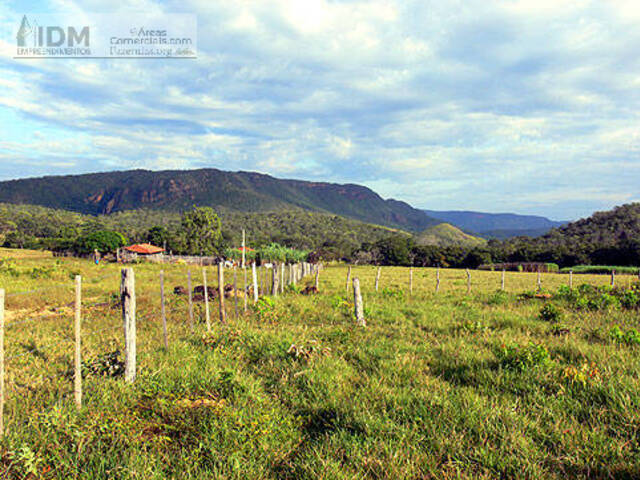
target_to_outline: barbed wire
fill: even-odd
[[[34,289],[15,292],[11,292],[6,294],[6,298],[40,292],[66,287],[70,288],[74,288],[74,283],[70,281],[71,282],[51,285],[45,287]],[[93,279],[87,277],[83,277],[83,283],[96,283],[111,277],[115,278],[120,276],[117,274],[112,273],[107,275]]]

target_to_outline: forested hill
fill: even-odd
[[[249,172],[228,172],[214,169],[175,171],[155,171],[137,170],[66,176],[56,176],[0,182],[0,202],[19,204],[31,204],[88,214],[107,214],[135,209],[149,209],[179,212],[190,208],[194,205],[244,212],[282,211],[297,208],[335,214],[373,224],[377,224],[417,232],[441,222],[403,202],[392,200],[385,200],[369,188],[352,184],[338,184],[279,179],[266,175]]]
[[[598,212],[589,217],[552,230],[544,236],[534,239],[515,238],[508,242],[510,249],[533,252],[548,252],[544,255],[549,259],[556,260],[560,263],[569,265],[581,263],[630,265],[635,264],[640,260],[640,203],[633,203],[614,208],[610,211]]]
[[[221,213],[222,233],[226,247],[241,245],[242,229],[246,231],[248,245],[254,247],[275,243],[304,250],[321,250],[329,253],[328,259],[348,256],[364,242],[375,242],[386,238],[398,236],[405,238],[411,237],[406,232],[368,224],[334,215],[297,209],[279,212],[259,213],[250,213],[226,211]],[[150,241],[149,232],[158,227],[165,229],[170,237],[180,229],[181,214],[154,210],[130,210],[109,215],[94,216],[36,206],[5,204],[0,203],[0,244],[16,248],[46,248],[55,249],[71,243],[84,234],[101,230],[120,231],[130,243]],[[173,249],[170,239],[166,247]]]

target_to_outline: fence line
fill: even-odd
[[[189,291],[188,304],[174,296],[167,306],[164,288],[165,277],[162,271],[160,275],[160,313],[158,314],[156,294],[146,294],[145,298],[156,298],[149,303],[150,312],[136,311],[135,277],[132,267],[121,271],[120,303],[102,302],[82,303],[84,278],[75,276],[75,301],[64,306],[74,305],[74,314],[43,315],[7,322],[4,309],[5,301],[8,296],[4,290],[0,289],[0,436],[4,430],[4,411],[7,391],[30,386],[21,387],[18,383],[5,385],[6,365],[14,360],[41,352],[59,344],[61,338],[35,346],[25,351],[7,356],[5,349],[5,328],[44,319],[55,321],[73,319],[74,336],[61,340],[76,341],[73,356],[73,391],[76,408],[81,408],[85,394],[82,383],[82,342],[111,331],[124,329],[125,381],[131,383],[135,381],[137,364],[137,325],[158,325],[148,320],[161,318],[162,324],[162,345],[154,333],[146,337],[142,354],[147,356],[149,346],[168,347],[168,318],[178,314],[189,316],[189,331],[193,334],[195,330],[191,278],[190,272],[187,273]],[[96,322],[87,318],[86,311],[97,306],[102,306],[111,309],[117,306],[121,307],[122,323],[96,329],[90,329]],[[234,306],[225,305],[224,267],[219,265],[218,290],[221,323],[226,321],[226,308],[235,308],[235,318],[239,318],[238,307],[237,268],[233,269],[233,294],[235,298]],[[352,281],[355,319],[358,325],[366,326],[360,278],[349,266],[347,279]],[[305,263],[289,265],[288,283],[293,285],[315,274],[315,288],[319,286],[320,267]],[[264,290],[275,296],[284,285],[285,264],[276,264],[271,270],[271,284],[267,281],[268,269],[263,268],[260,277],[265,277],[263,284]],[[257,276],[256,265],[252,263],[253,285],[249,286],[245,280],[243,292],[245,308],[249,291],[253,288],[254,300],[258,300]],[[414,283],[414,271],[413,267],[409,271],[409,293],[420,290],[422,281]],[[48,376],[40,376],[38,380],[61,380],[66,381],[70,378],[61,373]],[[208,289],[206,281],[206,269],[203,269],[205,307],[208,307]],[[378,267],[375,276],[375,291],[378,291],[382,269]],[[466,269],[467,293],[471,292],[471,273]],[[436,293],[440,286],[440,268],[436,272]],[[505,289],[505,272],[501,271],[501,290]],[[542,285],[541,273],[537,271],[536,284]],[[206,323],[207,332],[211,330],[210,320],[207,314]],[[172,322],[172,331],[177,326],[183,327],[182,323]],[[49,290],[60,287],[36,289],[32,292]],[[198,323],[202,324],[202,315],[198,314]],[[401,280],[400,284],[406,288],[406,280]],[[615,286],[615,278],[613,273],[611,284]],[[572,272],[568,279],[573,283]],[[246,267],[243,272],[246,279],[247,273]],[[461,280],[458,276],[456,282],[460,284]],[[64,285],[69,288],[74,284]],[[350,285],[346,284],[347,292]]]

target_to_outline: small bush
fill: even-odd
[[[523,372],[532,368],[541,367],[547,365],[550,361],[550,356],[546,347],[541,344],[536,344],[532,342],[525,346],[509,345],[503,345],[498,351],[497,356],[503,368]]]
[[[82,363],[82,372],[83,376],[89,375],[94,375],[106,377],[119,377],[124,375],[125,367],[124,361],[120,360],[120,353],[119,349],[114,351],[99,355],[94,358]]]
[[[609,336],[613,341],[630,346],[640,345],[640,333],[634,328],[625,331],[618,326],[614,326],[609,332]]]
[[[539,313],[539,319],[544,321],[556,323],[562,318],[562,313],[559,308],[555,305],[550,303],[546,303],[541,309]]]

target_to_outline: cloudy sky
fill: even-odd
[[[364,184],[382,194],[428,209],[467,209],[541,214],[557,219],[572,219],[640,198],[640,4],[637,0],[567,1],[548,0],[460,1],[199,0],[157,1],[52,0],[48,2],[4,0],[0,7],[0,179],[136,168],[159,169],[214,167],[229,170],[253,170],[280,177]],[[95,12],[128,14],[153,11],[195,13],[198,23],[198,59],[16,60],[14,31],[24,13],[63,12],[70,16]]]

